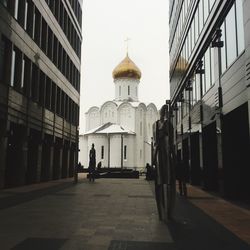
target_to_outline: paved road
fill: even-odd
[[[90,184],[85,178],[76,185],[66,181],[37,188],[27,188],[20,192],[14,190],[0,191],[0,249],[33,250],[48,250],[52,249],[73,250],[136,250],[180,250],[184,249],[201,250],[211,249],[216,250],[242,250],[249,249],[249,246],[201,211],[184,198],[177,198],[175,220],[166,225],[158,221],[156,206],[151,184],[143,179],[138,180],[114,179],[102,179]]]

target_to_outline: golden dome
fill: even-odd
[[[184,58],[181,56],[180,56],[178,61],[174,69],[175,72],[181,74],[183,74],[186,70],[188,66],[188,61]],[[170,70],[171,71],[173,70],[173,66],[175,65],[171,65]]]
[[[113,77],[114,79],[122,77],[134,78],[139,79],[141,78],[141,72],[140,70],[135,64],[129,57],[128,54],[127,55],[123,61],[119,64],[116,67],[113,71]]]

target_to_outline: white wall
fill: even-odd
[[[102,106],[101,111],[101,125],[102,125],[108,122],[115,123],[117,123],[117,105],[115,103],[111,102],[107,102]]]
[[[130,168],[134,168],[136,164],[135,161],[135,140],[136,136],[134,135],[124,135],[123,144],[127,146],[127,160],[123,159],[123,166],[126,167]],[[124,147],[123,148],[124,150]]]
[[[95,107],[93,107],[85,114],[86,118],[86,122],[85,131],[86,132],[90,130],[99,126],[100,126],[100,115],[99,108]]]
[[[121,135],[111,135],[110,138],[110,167],[121,167]]]
[[[118,110],[118,123],[123,127],[132,131],[135,131],[135,109],[128,103],[124,103],[126,104],[121,104]]]
[[[140,80],[128,78],[120,78],[114,80],[115,86],[115,100],[118,101],[122,101],[127,100],[130,98],[134,101],[138,101],[139,81]],[[129,94],[128,91],[128,85],[130,89]]]
[[[78,157],[79,155],[79,160],[84,167],[85,168],[89,167],[88,166],[88,141],[86,136],[80,135],[79,138],[79,149],[80,149],[79,153]]]

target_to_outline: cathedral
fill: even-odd
[[[101,162],[103,167],[132,168],[139,171],[143,169],[147,163],[151,163],[151,147],[152,125],[158,118],[158,111],[156,107],[153,103],[146,104],[139,101],[138,95],[141,76],[140,70],[127,54],[125,58],[113,71],[113,76],[115,88],[115,99],[106,102],[100,107],[92,106],[86,113],[86,132],[80,136],[80,152],[79,159],[84,168],[88,167],[89,158],[88,153],[91,147],[93,142],[96,150],[96,162]]]

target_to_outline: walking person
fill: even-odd
[[[92,147],[89,152],[89,181],[90,181],[94,182],[95,180],[95,176],[96,160],[96,152],[94,147],[94,143],[92,143]]]

